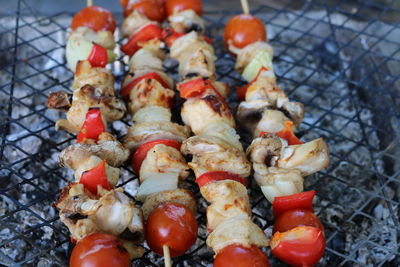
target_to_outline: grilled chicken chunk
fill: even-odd
[[[239,73],[242,73],[244,69],[253,59],[256,55],[258,53],[263,50],[264,50],[271,55],[273,55],[273,50],[272,46],[265,42],[258,41],[248,45],[241,49],[232,49],[233,53],[237,54],[237,58],[235,68]]]
[[[128,133],[125,137],[124,144],[125,147],[132,151],[139,147],[142,144],[151,141],[159,139],[170,139],[182,142],[190,136],[190,131],[189,127],[180,125],[172,122],[158,121],[160,122],[151,122],[137,123],[130,127]]]
[[[97,67],[92,67],[89,61],[84,60],[82,61],[78,61],[75,72],[74,81],[72,88],[75,90],[82,88],[86,85],[90,85],[96,88],[100,88],[103,93],[111,96],[115,95],[114,86],[115,79],[111,71],[105,68]]]
[[[128,240],[136,244],[140,243],[144,240],[144,236],[142,212],[134,204],[123,192],[121,188],[109,191],[105,190],[100,190],[98,199],[92,196],[84,188],[83,184],[73,183],[63,189],[55,205],[59,211],[61,221],[68,227],[72,237],[77,241],[90,234],[97,232],[101,232],[115,235]]]
[[[82,26],[70,32],[67,38],[67,39],[72,38],[80,39],[89,41],[98,44],[103,47],[107,49],[114,49],[116,44],[115,41],[113,34],[111,31],[93,31],[91,28]]]
[[[134,114],[138,110],[145,107],[150,106],[158,106],[167,108],[171,108],[173,103],[174,95],[175,95],[174,91],[168,88],[164,88],[157,80],[153,79],[143,79],[138,83],[134,87],[130,92],[129,98],[130,100],[128,104],[130,114]]]
[[[57,121],[56,125],[56,129],[63,129],[69,132],[75,133],[79,131],[83,124],[85,120],[87,111],[91,108],[97,107],[101,109],[102,115],[106,122],[110,122],[121,119],[124,115],[126,111],[126,108],[122,100],[119,99],[113,95],[105,94],[104,93],[101,88],[96,88],[89,85],[86,85],[81,88],[74,91],[73,95],[72,104],[67,113],[67,119],[62,119]]]
[[[147,47],[142,48],[139,50],[131,57],[129,65],[130,67],[129,72],[133,72],[134,73],[141,70],[156,70],[162,72],[163,72],[163,61],[165,57],[165,54],[159,47],[155,48]]]
[[[219,122],[228,124],[232,127],[236,127],[234,118],[230,108],[224,100],[217,96],[216,96],[214,92],[210,93],[209,90],[199,97],[189,98],[183,105],[181,112],[182,119],[186,125],[188,125],[197,136],[211,123],[215,123]]]
[[[281,168],[300,170],[303,176],[309,175],[325,168],[329,165],[329,149],[325,141],[321,138],[299,145],[292,145],[288,146],[286,141],[273,134],[264,134],[264,135],[253,140],[252,144],[248,147],[247,152],[253,164],[258,164],[265,165],[264,169],[258,166],[254,167],[255,171],[262,170],[259,175],[265,174],[265,168],[273,166]]]
[[[213,78],[215,73],[215,58],[214,51],[211,45],[206,42],[203,37],[192,31],[192,32],[181,37],[176,40],[173,44],[170,49],[171,53],[170,56],[175,59],[179,61],[179,73],[181,78],[183,79],[190,75],[191,77],[194,74],[205,77]]]
[[[200,135],[191,137],[183,142],[181,148],[181,152],[185,155],[193,155],[192,161],[188,163],[189,166],[194,172],[197,178],[204,173],[212,171],[226,171],[240,175],[245,178],[249,176],[251,172],[251,166],[242,150],[241,149],[237,149],[219,137],[215,137],[207,135]]]
[[[144,15],[140,13],[137,11],[133,11],[129,16],[124,19],[121,26],[121,31],[124,37],[128,37],[128,38],[132,36],[139,30],[143,27],[150,23],[155,23],[150,20]]]
[[[188,9],[174,14],[168,17],[168,20],[171,27],[177,32],[182,33],[186,33],[192,31],[203,32],[205,28],[204,22],[202,18],[201,17],[197,15],[195,11],[191,9]]]
[[[191,191],[184,189],[178,188],[180,189],[163,191],[164,192],[149,195],[146,199],[142,207],[144,218],[146,220],[152,211],[159,206],[163,204],[172,202],[177,203],[183,205],[191,210],[193,214],[196,214],[196,201]]]
[[[220,223],[232,217],[244,215],[250,217],[251,215],[251,208],[248,197],[246,187],[240,183],[232,180],[224,180],[210,183],[200,188],[201,193],[206,200],[212,204],[207,209],[207,227],[210,232],[217,228]]]
[[[94,155],[98,157],[102,160],[106,160],[107,164],[114,167],[119,167],[128,159],[129,155],[129,150],[124,147],[118,140],[109,133],[105,132],[99,136],[99,140],[95,143],[77,143],[69,146],[63,150],[60,154],[60,160],[61,164],[75,170],[81,163],[87,160],[90,156]]]
[[[264,247],[268,245],[268,240],[264,232],[255,224],[251,220],[248,216],[244,215],[237,215],[239,216],[232,217],[226,220],[219,224],[215,230],[208,236],[207,241],[207,246],[211,247],[216,255],[222,249],[227,246],[233,244],[239,244],[244,246],[249,247],[253,245],[260,247]]]
[[[159,173],[174,173],[178,174],[179,179],[183,180],[189,175],[189,171],[185,160],[179,150],[172,147],[161,144],[157,144],[147,153],[146,157],[143,161],[140,170],[140,182],[143,183],[146,179],[155,175]]]
[[[56,109],[60,111],[67,112],[71,106],[72,104],[72,95],[65,91],[59,91],[50,93],[48,98],[47,107],[52,109]]]

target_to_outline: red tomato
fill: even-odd
[[[88,58],[88,60],[90,63],[92,67],[105,67],[108,61],[107,49],[95,43],[94,43],[90,54]]]
[[[139,44],[140,43],[149,41],[155,39],[161,40],[162,38],[162,29],[157,25],[151,23],[145,26],[138,32],[129,39],[128,42],[121,47],[121,51],[130,56],[132,56],[135,52],[141,48]]]
[[[165,19],[166,18],[164,6],[160,0],[141,0],[137,1],[130,1],[126,6],[124,9],[124,15],[125,17],[132,13],[135,10],[144,15],[149,19],[155,21],[162,23]]]
[[[247,186],[247,179],[246,179],[239,175],[224,171],[213,171],[211,172],[207,172],[201,175],[195,180],[199,187],[201,187],[209,183],[217,181],[226,180],[233,180],[241,183],[245,186]]]
[[[300,226],[283,233],[277,232],[274,234],[270,243],[272,253],[281,260],[293,266],[312,266],[316,264],[323,255],[325,250],[326,244],[325,238],[323,232],[319,228],[307,226]]]
[[[165,6],[166,8],[167,16],[170,16],[178,12],[190,9],[194,10],[199,16],[201,16],[203,11],[202,2],[201,0],[166,0]]]
[[[273,211],[275,218],[279,218],[280,215],[285,212],[294,209],[306,209],[312,211],[313,211],[312,204],[313,199],[317,191],[313,190],[290,195],[289,196],[275,197],[275,198],[273,202]]]
[[[134,86],[144,79],[154,79],[158,81],[164,88],[170,88],[170,87],[157,72],[153,72],[141,76],[135,79],[128,84],[122,88],[121,92],[121,96],[128,100],[129,98],[130,93]]]
[[[79,183],[83,184],[86,189],[92,193],[92,194],[97,195],[97,188],[99,184],[102,187],[107,190],[111,190],[111,186],[108,181],[106,173],[106,162],[104,159],[102,162],[95,167],[87,171],[83,172],[83,173],[80,179]]]
[[[237,244],[233,244],[223,248],[216,256],[214,260],[214,267],[269,267],[269,263],[267,258],[259,248],[254,245],[250,247],[246,247]]]
[[[74,17],[71,24],[72,31],[79,27],[83,26],[88,27],[95,31],[100,31],[102,30],[114,32],[116,27],[116,23],[115,19],[110,11],[104,8],[97,6],[90,6],[92,7],[87,7],[78,12]]]
[[[228,21],[224,30],[224,42],[226,47],[229,48],[229,41],[231,41],[234,46],[238,48],[242,48],[248,45],[257,41],[266,41],[266,31],[264,23],[256,17],[249,14],[241,14],[235,16]]]
[[[119,267],[126,267],[130,266],[130,261],[128,252],[118,238],[112,235],[99,233],[95,233],[88,236],[80,240],[74,248],[71,255],[70,260],[70,267],[85,267],[89,266],[102,267],[112,266]]]
[[[170,249],[171,257],[179,256],[185,253],[196,241],[198,228],[195,217],[189,209],[181,204],[173,203],[169,203],[158,206],[150,215],[147,220],[145,230],[147,243],[152,250],[158,254],[163,255],[163,245],[167,245]]]
[[[290,210],[283,213],[276,219],[274,224],[273,233],[278,232],[285,232],[290,230],[298,226],[310,226],[318,228],[324,231],[324,227],[316,215],[312,211],[305,209],[293,209],[295,210]]]
[[[166,139],[159,139],[157,140],[151,141],[143,144],[136,150],[133,156],[132,161],[132,166],[136,174],[139,174],[141,165],[145,158],[146,158],[148,151],[158,144],[161,144],[175,148],[180,151],[180,146],[182,145],[178,142],[174,140]]]
[[[99,137],[102,133],[106,131],[104,123],[101,116],[101,110],[98,108],[90,108],[87,113],[86,116],[84,124],[82,126],[80,131],[77,136],[77,142],[79,143],[83,141],[85,140],[83,139],[92,139],[96,141],[97,141]]]

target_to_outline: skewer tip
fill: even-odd
[[[93,6],[93,0],[87,0],[87,6],[89,7]]]
[[[247,0],[241,0],[241,4],[242,8],[244,14],[250,14],[248,2]]]
[[[171,261],[170,251],[168,246],[167,245],[163,245],[163,252],[165,267],[170,267],[172,266]]]

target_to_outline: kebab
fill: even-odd
[[[260,186],[265,196],[273,205],[273,209],[276,220],[274,227],[271,243],[272,253],[282,260],[294,266],[311,266],[316,264],[323,255],[325,248],[324,228],[318,218],[313,214],[312,201],[315,195],[315,191],[303,192],[303,177],[321,170],[329,165],[329,150],[325,141],[321,138],[305,143],[299,140],[294,133],[304,117],[304,108],[301,103],[291,101],[277,83],[272,64],[273,50],[266,40],[266,31],[263,22],[249,13],[247,1],[242,0],[244,14],[235,16],[227,23],[224,33],[224,40],[229,52],[237,57],[235,68],[250,84],[237,89],[237,95],[242,101],[238,107],[237,116],[239,122],[249,131],[253,134],[254,139],[247,150],[249,158],[253,165],[255,179]]]
[[[145,227],[147,244],[156,253],[164,256],[166,266],[171,266],[170,257],[175,257],[181,255],[187,251],[197,239],[196,202],[191,191],[177,187],[189,174],[187,163],[180,151],[181,142],[189,137],[190,131],[188,127],[180,125],[171,121],[171,110],[175,94],[172,79],[163,71],[163,61],[166,53],[163,51],[162,30],[158,22],[164,19],[162,2],[156,1],[122,1],[126,17],[123,21],[121,31],[128,40],[121,48],[124,53],[130,56],[129,71],[124,80],[121,94],[127,102],[129,112],[134,123],[126,135],[124,144],[133,153],[132,166],[135,172],[139,177],[140,185],[135,198],[143,202],[142,209],[146,223]]]
[[[67,111],[67,119],[59,120],[56,124],[57,129],[62,128],[73,133],[78,132],[77,143],[70,146],[63,150],[60,155],[61,165],[70,168],[74,171],[75,181],[64,188],[54,206],[60,211],[60,220],[67,226],[71,233],[72,242],[78,242],[72,253],[70,261],[71,266],[82,266],[90,263],[98,266],[106,256],[108,262],[112,262],[117,266],[129,266],[131,259],[141,257],[145,250],[137,245],[144,240],[142,213],[124,192],[122,188],[113,189],[117,183],[119,175],[119,167],[129,158],[129,151],[113,136],[107,132],[107,123],[121,118],[124,114],[126,109],[122,101],[117,98],[114,89],[114,78],[110,71],[104,68],[108,62],[104,58],[107,46],[111,50],[115,45],[113,34],[115,27],[115,20],[110,12],[100,7],[90,6],[77,13],[71,24],[72,31],[69,35],[66,54],[68,64],[75,73],[72,98],[68,93],[62,91],[50,94],[48,101],[48,107]],[[92,46],[89,56],[85,51],[88,43]]]
[[[235,130],[235,123],[234,118],[225,98],[229,91],[227,85],[215,80],[215,59],[214,50],[202,32],[203,28],[193,25],[204,25],[199,20],[201,13],[201,1],[167,1],[166,6],[170,28],[166,30],[165,39],[166,43],[170,44],[170,56],[179,62],[179,74],[181,81],[177,87],[180,92],[180,96],[186,100],[183,106],[181,115],[185,124],[189,126],[195,135],[184,141],[181,147],[182,154],[193,156],[188,165],[194,172],[202,195],[211,204],[207,209],[207,227],[210,233],[207,239],[207,245],[213,249],[216,256],[213,266],[224,266],[241,262],[245,266],[269,266],[267,259],[259,248],[267,245],[268,241],[263,231],[251,221],[251,209],[246,187],[247,179],[251,172],[251,168]]]

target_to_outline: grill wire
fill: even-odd
[[[329,168],[305,179],[306,190],[317,189],[315,210],[325,227],[327,250],[319,266],[400,266],[398,244],[400,240],[399,225],[400,168],[398,144],[399,137],[400,47],[399,1],[307,1],[300,9],[294,10],[287,5],[278,7],[263,5],[253,11],[268,25],[269,40],[275,50],[275,67],[279,83],[292,99],[304,102],[306,115],[300,130],[304,141],[323,136],[331,147],[331,163]],[[18,0],[14,11],[0,9],[0,105],[0,265],[58,266],[67,264],[71,248],[68,231],[59,220],[57,211],[51,206],[60,190],[73,178],[72,172],[58,166],[58,152],[75,141],[73,135],[53,130],[55,121],[65,115],[46,108],[47,95],[52,91],[69,89],[73,76],[66,66],[64,57],[65,37],[72,14],[61,13],[45,17],[39,15],[30,1]],[[217,77],[235,87],[244,83],[233,69],[234,61],[223,49],[221,34],[224,25],[234,12],[212,12],[205,13],[208,35],[215,40]],[[199,236],[197,242],[189,252],[174,260],[174,266],[212,266],[212,253],[205,247],[206,202],[199,200],[198,208]],[[253,181],[249,191],[255,221],[270,236],[273,223],[271,208]],[[124,165],[120,183],[132,197],[137,179],[129,167]],[[158,266],[163,263],[161,258],[146,250],[145,257],[134,261],[134,266]],[[121,55],[112,67],[118,84],[122,81],[128,58]],[[112,131],[120,137],[126,132],[129,119],[125,118],[123,122],[113,122]],[[176,78],[177,66],[175,62],[166,62],[167,71]],[[201,199],[197,186],[189,179],[185,186],[193,190],[197,199]],[[273,266],[286,266],[271,256],[269,250],[265,250]],[[228,101],[234,109],[239,102],[233,94]],[[245,145],[251,140],[243,133]]]

